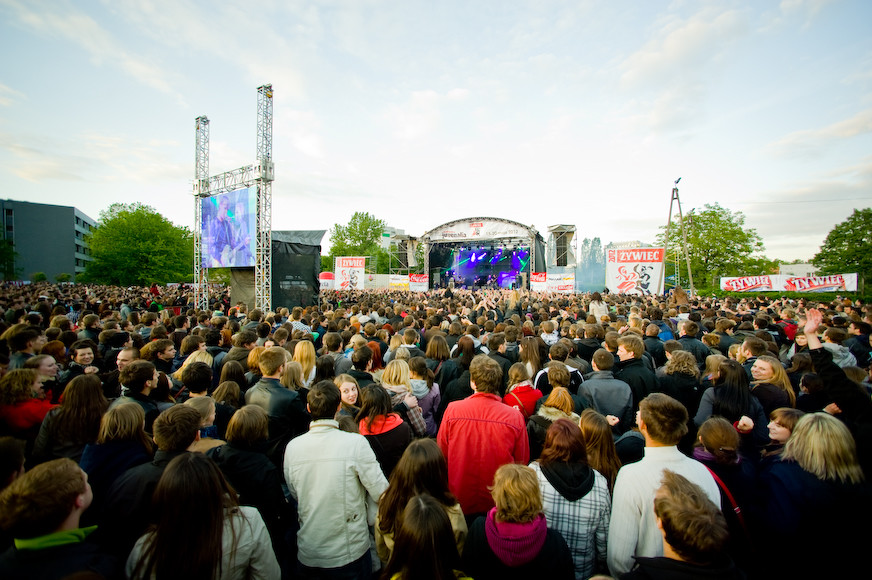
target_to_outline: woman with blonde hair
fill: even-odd
[[[201,414],[200,438],[190,447],[190,451],[195,451],[203,453],[211,449],[225,444],[225,441],[218,438],[218,430],[214,423],[216,415],[216,408],[214,400],[208,396],[201,396],[188,398],[183,404],[193,407]]]
[[[308,389],[304,386],[302,365],[296,361],[290,361],[284,364],[284,370],[280,380],[283,386],[284,386],[290,390],[300,392],[304,394],[308,394]]]
[[[615,480],[618,472],[622,465],[616,450],[612,429],[606,417],[589,407],[582,412],[579,421],[579,426],[587,451],[587,459],[590,466],[605,477],[610,494],[613,492]]]
[[[391,360],[383,372],[381,386],[387,391],[391,398],[391,405],[411,427],[415,437],[422,437],[427,435],[427,425],[417,398],[412,391],[409,364],[403,360]]]
[[[760,355],[756,360],[751,369],[753,379],[751,392],[760,402],[767,417],[775,409],[782,407],[796,407],[796,397],[783,366],[777,358],[766,355]]]
[[[760,474],[761,492],[760,505],[762,509],[760,538],[766,538],[766,554],[793,554],[782,558],[760,558],[758,569],[763,573],[776,574],[781,577],[850,577],[867,564],[868,538],[860,530],[865,529],[872,515],[869,487],[864,482],[864,475],[858,461],[855,441],[850,431],[840,420],[826,413],[809,413],[800,418],[785,446],[781,458]],[[796,546],[805,545],[807,552],[797,553]],[[815,538],[809,546],[808,538]]]
[[[261,355],[266,348],[262,346],[256,346],[250,350],[246,360],[247,370],[245,374],[245,378],[247,382],[247,388],[249,388],[256,384],[262,377],[259,365]]]
[[[302,370],[303,386],[309,388],[313,382],[316,372],[316,355],[313,343],[307,340],[301,340],[296,346],[294,350],[293,359],[301,365]]]
[[[212,368],[214,359],[211,354],[204,350],[197,350],[188,355],[182,364],[171,376],[174,381],[181,384],[183,371],[191,364],[195,362],[202,362],[207,364]]]
[[[549,367],[549,380],[554,388],[539,409],[527,422],[527,428],[530,450],[530,457],[531,461],[538,458],[544,445],[547,431],[553,422],[560,418],[566,418],[577,424],[580,417],[574,412],[575,403],[567,388],[569,381],[569,374],[562,362]],[[562,374],[566,375],[564,384]]]
[[[495,505],[485,516],[478,517],[470,526],[462,556],[462,570],[477,580],[502,580],[506,578],[530,578],[575,579],[575,569],[571,553],[565,540],[559,532],[547,527],[538,477],[532,468],[516,464],[505,464],[496,471],[491,492]]]

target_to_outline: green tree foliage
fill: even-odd
[[[719,277],[741,275],[759,275],[772,273],[773,262],[761,256],[764,248],[761,238],[753,228],[748,228],[745,224],[746,216],[741,212],[733,212],[716,204],[705,204],[701,211],[695,208],[684,214],[684,222],[695,289],[710,289],[719,287]],[[665,245],[668,262],[678,260],[682,271],[686,270],[681,230],[681,219],[674,215],[668,243],[665,239],[667,227],[661,226],[657,240],[658,244]]]
[[[188,281],[192,279],[193,249],[193,236],[187,228],[175,225],[151,207],[139,203],[129,204],[114,203],[101,213],[98,226],[88,238],[93,258],[86,266],[86,271],[78,278],[84,282],[120,285],[146,285]]]
[[[374,256],[379,248],[380,237],[385,227],[385,222],[366,212],[355,212],[345,227],[337,223],[330,231],[331,256]]]
[[[47,280],[47,275],[43,272],[34,272],[31,276],[31,281],[34,283],[43,282]]]
[[[822,274],[858,273],[866,280],[872,280],[872,208],[857,209],[844,221],[835,226],[828,234],[820,250],[812,259],[812,263],[820,269]]]
[[[55,276],[55,281],[59,283],[64,283],[69,282],[72,278],[71,274],[67,273],[60,273]]]
[[[14,266],[18,255],[14,248],[13,240],[4,239],[0,241],[0,273],[6,281],[18,279],[21,269]]]
[[[388,273],[390,260],[388,252],[380,248],[380,239],[386,225],[384,221],[366,212],[355,212],[346,226],[336,223],[330,231],[331,254],[327,261],[322,259],[322,270],[326,261],[329,265],[329,270],[333,270],[333,258],[337,256],[372,256],[375,261],[370,263],[367,267],[374,267],[377,273]]]

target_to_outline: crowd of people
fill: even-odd
[[[181,578],[374,578],[395,579],[620,578],[738,578],[842,576],[864,568],[865,525],[872,514],[872,388],[872,307],[840,297],[827,302],[764,297],[751,299],[583,294],[555,294],[513,290],[323,291],[317,306],[262,310],[232,303],[228,289],[214,288],[207,311],[198,310],[187,287],[125,288],[45,284],[0,287],[0,573],[5,578]]]

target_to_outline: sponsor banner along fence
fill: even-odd
[[[779,275],[724,277],[720,279],[721,290],[739,292],[768,291],[819,292],[856,292],[858,287],[858,275],[854,273],[819,276],[801,276]]]
[[[416,292],[424,292],[428,290],[429,282],[429,274],[409,274],[409,290]]]
[[[607,249],[606,254],[606,285],[613,292],[621,294],[662,294],[661,283],[665,253],[664,248],[629,248],[627,249]]]
[[[575,282],[575,273],[532,273],[530,279],[530,287],[531,291],[546,292],[570,293],[574,292]]]
[[[540,292],[546,291],[547,273],[543,272],[539,273],[532,273],[530,277],[530,290]]]
[[[399,275],[393,274],[389,276],[389,288],[397,290],[409,290],[409,275]]]
[[[366,257],[352,257],[344,256],[335,258],[335,287],[340,290],[357,289],[364,290],[364,280]]]

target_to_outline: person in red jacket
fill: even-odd
[[[502,371],[497,362],[485,355],[477,355],[470,364],[470,385],[474,393],[465,399],[450,403],[445,412],[439,431],[437,441],[447,459],[450,490],[457,498],[468,520],[483,514],[495,505],[488,488],[493,484],[494,475],[498,467],[508,463],[528,464],[529,458],[529,445],[524,418],[519,411],[504,404],[498,394],[502,379]]]
[[[525,421],[536,412],[536,402],[543,397],[542,392],[533,386],[524,363],[515,363],[509,368],[508,385],[507,394],[502,398],[505,404],[517,409],[523,414]]]

